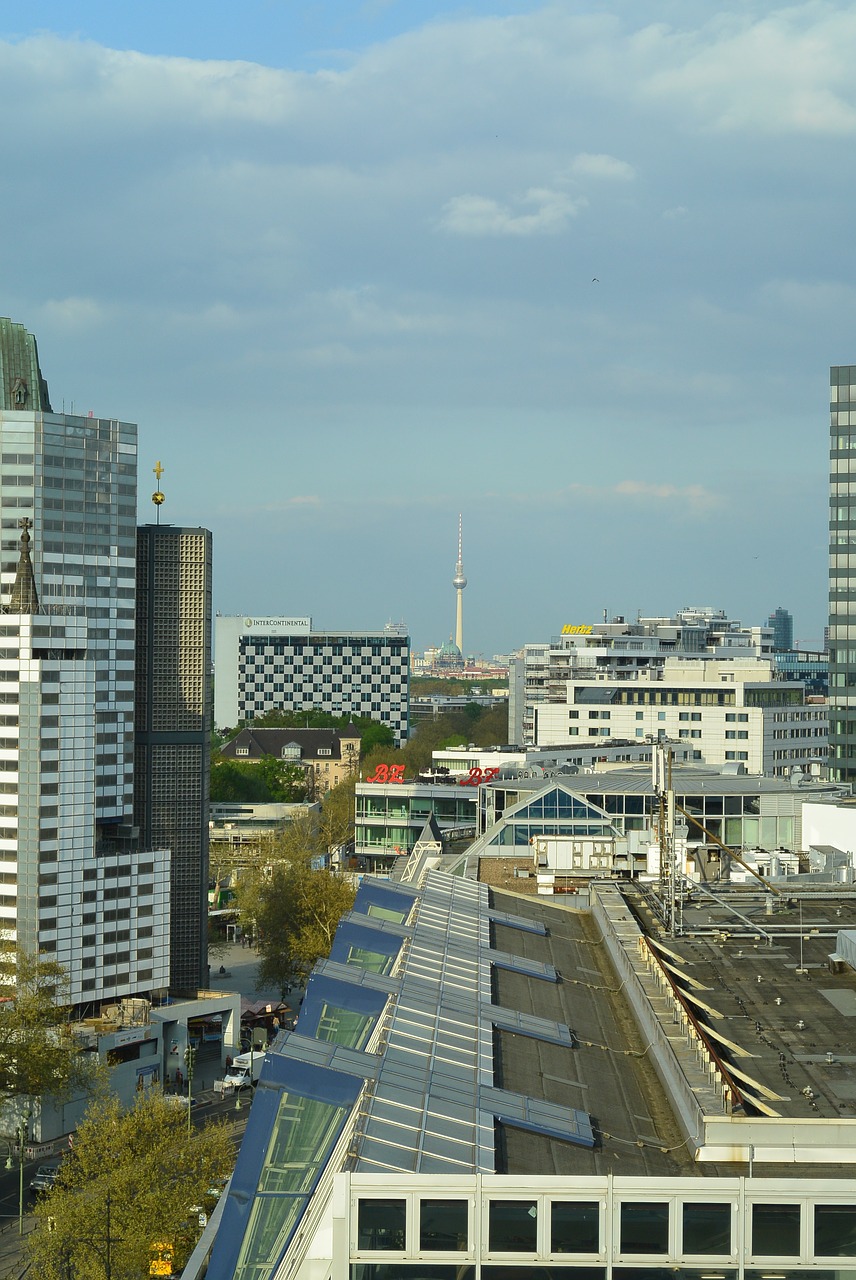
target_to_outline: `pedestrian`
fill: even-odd
[[[183,1087],[183,1075],[181,1069],[177,1067],[175,1076],[176,1088],[180,1091]]]

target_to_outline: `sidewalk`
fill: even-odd
[[[238,991],[247,998],[280,1000],[280,988],[272,987],[256,988],[259,957],[252,947],[242,947],[239,943],[230,945],[211,959],[209,982],[212,990]],[[218,973],[221,966],[227,971],[225,976]]]

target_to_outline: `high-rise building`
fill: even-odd
[[[136,426],[114,420],[53,413],[40,369],[35,340],[21,325],[0,318],[0,655],[0,929],[4,944],[50,954],[67,969],[72,1002],[96,1001],[166,986],[168,971],[167,897],[163,888],[169,853],[141,852],[133,826],[134,639],[137,453]]]
[[[829,765],[831,778],[842,781],[856,781],[856,540],[856,413],[856,365],[830,367],[830,418],[829,613],[828,638],[829,677]]]
[[[195,992],[207,979],[208,809],[210,748],[213,703],[211,680],[211,622],[212,539],[209,530],[148,524],[137,530],[137,571],[135,821],[145,846],[171,849],[171,949],[170,984],[173,989]]]
[[[402,624],[389,624],[380,632],[313,630],[311,617],[217,617],[215,623],[215,720],[218,727],[232,727],[275,710],[294,711],[318,710],[337,715],[370,718],[390,726],[398,744],[407,739],[409,708],[409,638]]]
[[[789,611],[780,606],[769,616],[767,624],[773,631],[773,648],[776,652],[793,650],[793,618]]]

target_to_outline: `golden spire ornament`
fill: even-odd
[[[164,470],[159,459],[153,469],[153,471],[156,476],[158,486],[151,499],[155,505],[157,510],[157,522],[159,525],[160,508],[166,498],[160,487],[160,480]]]

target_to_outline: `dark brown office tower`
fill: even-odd
[[[207,983],[208,824],[210,738],[212,723],[211,654],[211,602],[212,540],[210,530],[147,524],[137,530],[137,589],[135,719],[135,821],[145,848],[171,849],[170,987],[189,994]]]

